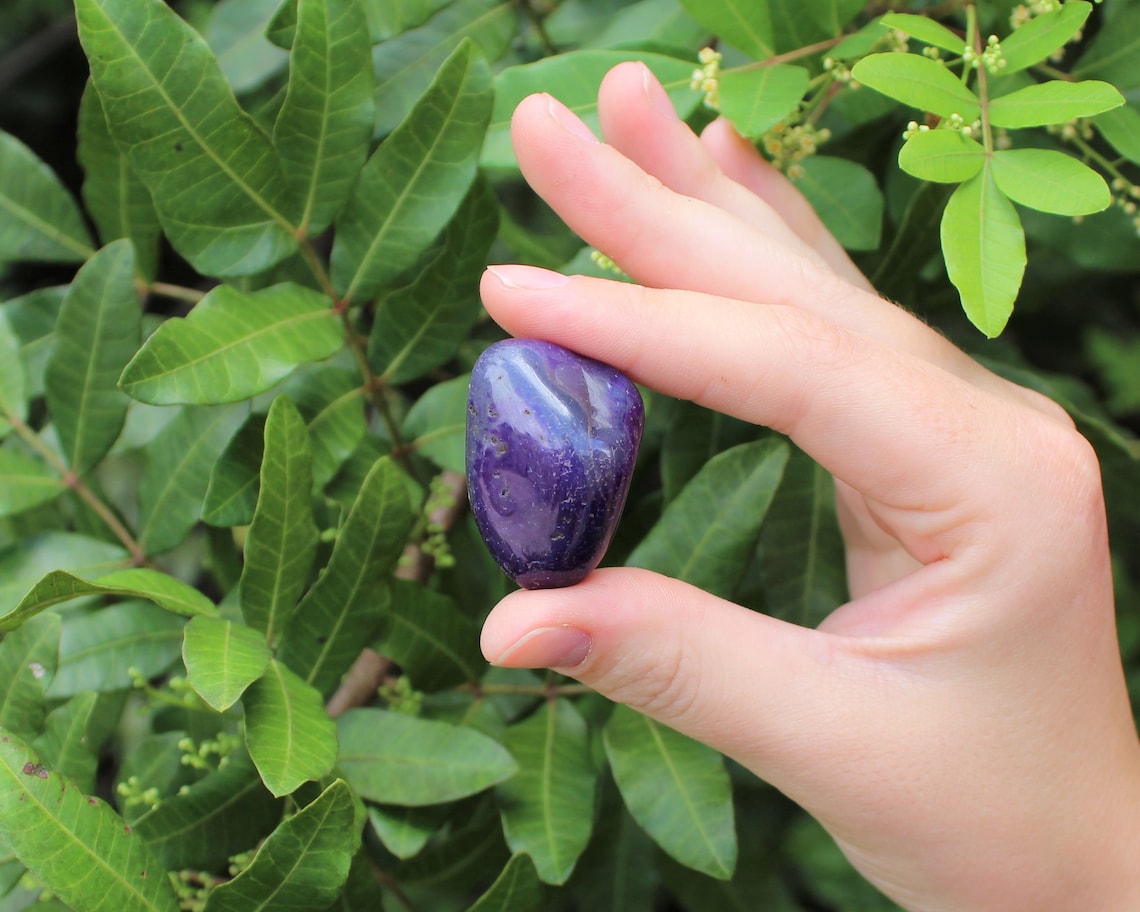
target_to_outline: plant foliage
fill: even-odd
[[[1135,283],[1140,257],[1140,1],[899,4],[717,0],[183,0],[16,0],[0,8],[0,912],[20,910],[419,910],[887,910],[810,818],[711,750],[557,676],[489,669],[478,652],[478,625],[506,588],[462,506],[464,400],[471,363],[500,333],[482,312],[475,289],[485,263],[507,260],[588,272],[603,262],[536,203],[519,176],[507,130],[514,105],[531,92],[552,91],[596,128],[596,87],[615,62],[643,60],[694,129],[721,114],[792,179],[878,287],[1008,374],[1064,403],[1101,455],[1117,559],[1122,643],[1134,695],[1140,695],[1140,511],[1140,330]],[[815,624],[845,598],[842,548],[827,474],[773,433],[650,393],[644,449],[610,561],[659,570],[796,623]]]

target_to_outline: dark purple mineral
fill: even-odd
[[[610,541],[626,499],[643,427],[644,406],[635,385],[618,370],[549,342],[526,339],[510,339],[493,344],[477,359],[472,372],[468,402],[466,461],[469,498],[480,533],[501,569],[521,586],[532,589],[568,586],[581,581],[600,561]]]

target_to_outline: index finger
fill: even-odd
[[[547,339],[614,366],[652,388],[786,433],[830,472],[876,504],[876,519],[890,529],[915,558],[925,563],[945,556],[961,544],[964,529],[1002,504],[1041,496],[1029,491],[1029,466],[1039,449],[1053,444],[1016,431],[1026,410],[1016,402],[990,394],[929,362],[795,308],[750,303],[713,295],[657,289],[518,266],[491,267],[482,284],[483,301],[494,319],[514,335]],[[1031,426],[1057,427],[1037,417]]]

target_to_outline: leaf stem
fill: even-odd
[[[775,55],[760,61],[751,62],[740,66],[731,68],[732,72],[743,72],[775,66],[808,57],[829,49],[837,45],[847,36],[842,35],[805,46],[794,50]]]
[[[980,105],[980,117],[982,126],[983,142],[987,158],[991,157],[994,151],[994,145],[992,131],[989,119],[988,106],[987,71],[982,55],[984,50],[980,32],[978,28],[975,3],[966,4],[967,22],[967,38],[974,48],[977,77],[977,93]],[[969,62],[963,72],[968,72],[970,67]]]
[[[19,416],[5,411],[3,417],[24,441],[37,452],[60,477],[66,487],[74,491],[103,522],[128,551],[134,566],[144,566],[148,561],[143,548],[110,507],[99,498],[63,461]]]
[[[191,303],[196,303],[206,296],[207,292],[163,282],[155,282],[149,284],[139,283],[140,292],[145,295],[152,294],[167,298],[185,301]]]

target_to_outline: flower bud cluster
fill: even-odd
[[[852,79],[851,70],[846,64],[831,57],[825,57],[822,64],[824,70],[832,74],[836,81],[843,84],[852,84]]]
[[[942,121],[942,128],[953,130],[968,138],[972,138],[980,134],[982,127],[981,120],[976,120],[968,124],[961,115],[954,113]],[[915,121],[910,121],[903,133],[904,140],[908,140],[918,133],[927,132],[932,128],[925,124],[919,124]]]
[[[1122,210],[1131,219],[1138,235],[1140,232],[1140,186],[1121,176],[1117,176],[1112,182],[1111,186],[1113,193],[1113,204]]]
[[[966,46],[963,52],[962,58],[965,63],[976,69],[982,66],[990,73],[998,73],[1007,66],[1007,62],[1003,55],[1000,41],[996,35],[989,35],[986,48],[979,54],[974,48]]]
[[[141,805],[153,810],[160,804],[160,796],[157,788],[153,787],[143,788],[137,776],[130,776],[127,780],[119,782],[115,790],[122,800],[121,805],[126,808],[136,807]]]
[[[831,131],[826,128],[818,128],[809,123],[790,125],[779,123],[762,138],[762,147],[777,168],[786,173],[788,177],[794,180],[802,176],[804,172],[801,162],[817,152],[820,146],[831,138]]]
[[[705,105],[714,110],[719,110],[719,79],[722,56],[719,52],[710,47],[705,47],[699,52],[698,57],[701,67],[693,71],[690,86],[692,90],[703,92]]]
[[[196,744],[190,737],[180,739],[177,746],[182,753],[181,764],[200,770],[208,771],[225,766],[230,756],[242,746],[242,739],[236,734],[220,732],[215,739],[208,739]],[[212,758],[217,758],[216,764]]]

